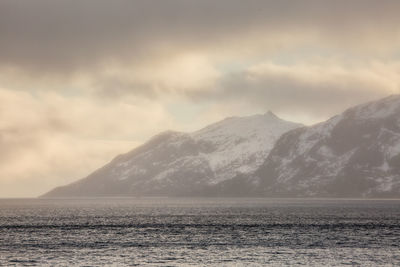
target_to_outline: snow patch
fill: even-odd
[[[324,145],[320,147],[318,151],[319,154],[324,157],[331,158],[335,156],[331,148],[325,145]]]
[[[396,140],[398,141],[392,146],[388,148],[388,154],[389,158],[392,158],[399,155],[400,153],[400,140]]]
[[[379,170],[384,171],[382,172],[387,172],[391,169],[387,161],[385,160],[382,165],[377,168]]]
[[[387,192],[392,190],[394,183],[395,185],[394,178],[396,177],[392,176],[387,176],[389,177],[382,177],[375,180],[379,183],[379,184],[377,188],[377,191],[383,192]]]
[[[285,121],[280,119],[271,112],[261,115],[257,115],[246,117],[231,117],[206,127],[198,131],[192,133],[191,137],[198,142],[208,144],[216,149],[208,153],[204,152],[200,155],[207,160],[211,169],[215,172],[215,179],[210,183],[218,183],[231,178],[240,173],[248,174],[254,171],[262,164],[277,140],[282,134],[288,131],[301,126],[300,124]]]

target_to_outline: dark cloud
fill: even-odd
[[[2,0],[0,4],[0,64],[40,72],[87,71],[94,67],[109,61],[139,61],[185,50],[200,49],[218,46],[222,49],[227,46],[242,42],[256,32],[259,38],[280,33],[310,33],[330,39],[330,42],[341,44],[344,38],[349,38],[361,46],[366,44],[359,41],[367,39],[389,42],[399,34],[400,1],[346,0],[329,1],[313,0],[294,1],[288,0],[275,1],[259,0],[222,0],[218,1],[208,0],[145,0],[141,1],[125,0],[97,0],[75,1],[47,0],[30,1],[20,0]]]

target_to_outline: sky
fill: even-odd
[[[84,177],[109,161],[118,154],[128,152],[159,132],[165,130],[192,131],[229,116],[243,116],[271,111],[284,119],[309,125],[325,120],[351,106],[400,92],[400,0],[373,0],[282,0],[278,1],[260,0],[141,0],[94,0],[74,1],[52,0],[1,0],[0,8],[0,197],[35,197],[46,192],[56,186],[63,185]]]

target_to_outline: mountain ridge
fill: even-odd
[[[273,148],[264,163],[255,174],[262,182],[265,194],[274,195],[288,195],[306,197],[400,197],[400,95],[393,95],[382,99],[362,104],[348,109],[341,114],[333,117],[325,122],[291,131],[282,135]]]
[[[305,126],[281,120],[271,112],[247,117],[230,117],[191,133],[168,131],[160,133],[138,148],[123,155],[118,156],[108,164],[87,177],[72,184],[52,190],[44,197],[61,196],[99,196],[98,192],[107,192],[107,196],[196,196],[297,197],[400,198],[400,95],[393,95],[388,97],[349,108],[325,121],[309,126]]]
[[[271,112],[245,117],[230,117],[190,133],[171,131],[164,131],[154,136],[141,146],[127,153],[115,157],[112,161],[85,178],[68,185],[54,189],[42,196],[47,197],[56,196],[119,195],[190,195],[210,186],[232,178],[239,173],[247,173],[255,171],[272,148],[274,143],[282,133],[301,126],[300,124],[284,121]]]

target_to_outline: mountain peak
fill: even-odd
[[[275,118],[280,118],[270,110],[269,110],[263,114],[265,115],[263,116],[267,116]]]

